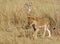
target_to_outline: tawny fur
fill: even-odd
[[[36,30],[34,34],[33,35],[34,38],[37,38],[37,34],[39,30],[39,28],[44,28],[44,32],[42,36],[44,37],[47,30],[48,34],[48,37],[51,37],[51,33],[49,29],[50,25],[50,20],[48,18],[44,18],[32,17],[28,17],[28,25],[30,26],[35,25],[35,27],[34,27]]]

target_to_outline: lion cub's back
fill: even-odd
[[[47,18],[37,18],[36,20],[37,24],[41,26],[44,25],[51,23],[49,22],[51,21]]]

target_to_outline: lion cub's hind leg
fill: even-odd
[[[51,37],[51,33],[49,29],[47,27],[48,36],[46,37]]]

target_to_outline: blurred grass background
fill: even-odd
[[[38,43],[35,43],[35,42],[31,43],[31,41],[29,39],[25,40],[25,38],[23,38],[21,39],[21,38],[17,38],[21,36],[26,36],[27,32],[26,30],[24,30],[20,27],[25,26],[27,24],[27,16],[28,16],[27,6],[25,5],[26,3],[31,2],[32,3],[31,12],[30,12],[30,16],[33,16],[33,17],[41,17],[44,16],[46,14],[52,17],[54,20],[56,20],[57,29],[58,33],[60,33],[60,0],[0,0],[0,44],[27,44],[30,43],[30,44],[39,44],[39,40],[38,40]],[[41,44],[45,44],[43,42]],[[26,42],[24,43],[24,41]],[[31,33],[31,32],[30,32]],[[23,39],[23,40],[22,40]],[[42,40],[43,41],[43,40]],[[20,42],[21,41],[21,42]],[[28,41],[28,42],[27,41]],[[27,42],[27,43],[26,43]]]

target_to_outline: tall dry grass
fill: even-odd
[[[53,18],[56,23],[56,26],[57,28],[56,28],[56,31],[53,32],[56,33],[55,35],[57,35],[57,33],[60,33],[60,23],[59,23],[60,21],[59,19],[60,19],[60,15],[59,15],[60,14],[60,3],[59,4],[60,0],[0,0],[0,44],[26,44],[26,43],[24,43],[24,39],[23,38],[21,39],[21,38],[18,38],[22,36],[22,37],[31,36],[33,32],[33,30],[32,31],[31,30],[28,30],[28,32],[26,30],[22,28],[22,25],[24,27],[27,24],[27,16],[31,15],[30,16],[33,16],[33,17],[43,17],[46,14]],[[32,3],[31,11],[29,15],[27,10],[27,6],[25,5],[25,3],[31,2]],[[26,40],[27,43],[27,40],[30,41],[29,39]],[[56,32],[58,32],[56,33]],[[31,32],[30,31],[31,31]],[[28,34],[27,34],[28,33]],[[30,33],[31,33],[31,34]],[[22,39],[23,39],[23,40]],[[20,42],[21,41],[21,42]],[[33,43],[32,44],[33,44]]]

